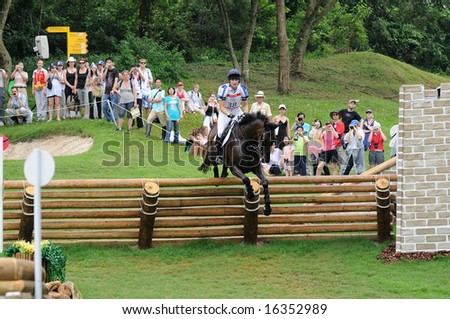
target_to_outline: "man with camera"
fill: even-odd
[[[6,122],[10,125],[14,123],[16,124],[25,123],[32,123],[32,117],[33,113],[29,109],[27,100],[24,94],[18,92],[18,88],[14,86],[11,90],[11,97],[7,105],[7,108],[5,112],[8,121]]]
[[[360,122],[355,119],[350,122],[349,127],[349,132],[345,134],[344,140],[348,144],[346,149],[348,161],[344,174],[345,175],[349,175],[349,174],[354,165],[358,175],[365,171],[364,148],[363,140],[364,138],[364,132],[360,126]]]

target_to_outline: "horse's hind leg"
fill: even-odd
[[[221,176],[222,178],[226,178],[228,175],[228,170],[226,166],[224,164],[223,166]]]

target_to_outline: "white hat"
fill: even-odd
[[[278,109],[282,109],[282,108],[286,109],[286,106],[284,104],[280,104]]]
[[[97,65],[93,62],[92,62],[90,67],[93,68],[97,68]]]
[[[70,58],[66,61],[69,62],[76,62],[76,59],[75,58],[71,56],[72,57],[68,57]]]
[[[257,97],[265,97],[264,94],[264,92],[262,91],[258,91],[256,95],[254,96]]]
[[[379,122],[375,121],[374,120],[373,128],[376,128],[381,129],[381,126]]]

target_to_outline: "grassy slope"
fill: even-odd
[[[277,114],[277,106],[282,103],[287,105],[289,118],[292,123],[296,114],[299,110],[305,113],[310,123],[316,117],[325,122],[329,119],[328,115],[331,110],[345,108],[347,99],[360,99],[358,110],[363,117],[366,107],[374,110],[375,117],[382,125],[386,133],[397,122],[398,110],[398,95],[399,87],[404,84],[423,84],[428,88],[435,88],[443,82],[449,82],[448,78],[425,72],[411,66],[378,54],[368,53],[349,53],[319,59],[307,60],[306,65],[307,80],[293,79],[291,83],[291,94],[281,95],[276,93],[278,68],[276,64],[263,63],[251,64],[251,81],[246,84],[252,97],[259,90],[265,90],[266,100],[272,107],[273,113]],[[177,146],[175,152],[159,141],[160,132],[158,128],[153,129],[151,142],[143,137],[143,131],[133,131],[131,140],[140,142],[142,146],[132,146],[129,165],[123,156],[124,138],[122,133],[115,132],[112,126],[102,122],[73,120],[59,123],[34,123],[30,125],[2,128],[2,133],[8,136],[11,142],[20,141],[48,135],[69,134],[80,134],[94,137],[94,148],[87,153],[71,157],[56,158],[56,170],[55,179],[86,178],[190,177],[198,177],[203,176],[196,169],[200,161],[189,157]],[[185,84],[188,89],[195,83],[199,83],[204,96],[216,91],[218,86],[225,81],[228,64],[211,62],[207,64],[191,64],[186,66],[190,75]],[[5,179],[23,179],[23,161],[5,161]],[[180,125],[182,136],[186,137],[193,128],[201,125],[202,121],[200,114],[186,116]],[[117,165],[107,166],[101,164],[105,161],[110,162],[117,158],[111,155],[112,150],[119,153],[121,162]],[[105,150],[110,141],[121,141],[121,147],[110,146]],[[165,88],[174,83],[164,83]]]

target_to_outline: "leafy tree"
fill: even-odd
[[[4,0],[0,9],[0,61],[1,65],[5,65],[5,68],[8,72],[11,71],[11,57],[7,49],[4,44],[3,39],[3,33],[7,18],[10,8],[11,4],[11,0]]]

